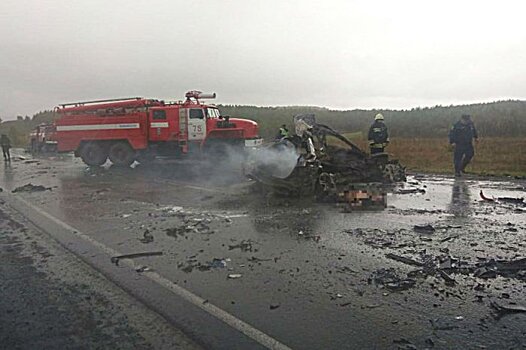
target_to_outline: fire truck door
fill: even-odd
[[[199,108],[192,108],[189,110],[188,129],[188,140],[203,140],[206,135],[206,121],[203,109]]]
[[[169,136],[169,125],[166,114],[166,110],[151,110],[150,114],[149,133],[148,131],[150,141],[166,141]]]

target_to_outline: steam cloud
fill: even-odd
[[[255,150],[250,154],[247,171],[254,174],[259,173],[264,173],[265,175],[283,179],[289,176],[293,171],[297,164],[298,158],[299,157],[294,146],[286,144],[281,144],[271,148],[262,148]]]

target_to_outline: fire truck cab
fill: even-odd
[[[246,147],[257,147],[263,142],[258,133],[258,126],[256,122],[246,119],[224,117],[215,105],[201,103],[202,99],[215,98],[216,94],[204,94],[199,91],[190,91],[185,94],[186,101],[167,103],[163,101],[138,97],[131,98],[80,102],[60,105],[56,110],[61,116],[56,122],[56,136],[59,152],[73,151],[88,165],[102,165],[108,158],[116,165],[129,165],[136,160],[144,162],[158,155],[169,156],[180,156],[191,155],[196,156],[225,154],[229,149],[242,150]]]
[[[55,139],[55,125],[51,124],[42,123],[36,127],[31,131],[29,136],[30,140],[29,148],[32,153],[48,152],[52,152],[56,151],[57,143]]]

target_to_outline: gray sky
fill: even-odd
[[[57,103],[100,98],[142,96],[175,100],[182,99],[185,91],[195,89],[218,94],[217,103],[269,105],[314,105],[340,109],[369,108],[401,108],[526,98],[526,50],[525,1],[482,1],[454,0],[429,1],[261,0],[166,0],[148,1],[122,0],[1,0],[0,6],[0,116],[4,120],[54,107]]]

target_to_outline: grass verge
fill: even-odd
[[[526,138],[509,138],[494,137],[490,138],[482,138],[475,145],[475,155],[471,163],[466,170],[470,173],[485,175],[512,176],[526,176]],[[448,140],[440,138],[433,139],[417,138],[393,138],[386,150],[392,158],[399,159],[409,170],[422,172],[445,173],[453,173],[453,146],[449,145]],[[353,133],[345,135],[365,149],[369,149],[367,143],[363,136]]]

